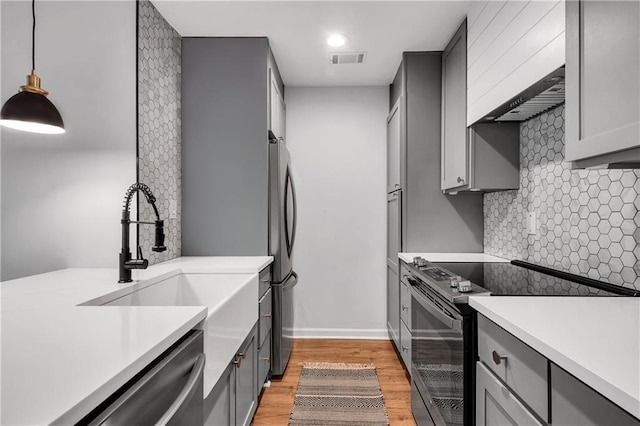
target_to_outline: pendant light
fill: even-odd
[[[65,132],[63,120],[55,105],[47,98],[48,92],[41,88],[41,81],[35,71],[35,30],[36,26],[35,11],[35,0],[32,0],[32,15],[33,19],[32,36],[32,69],[31,74],[27,76],[27,84],[20,87],[19,92],[6,101],[0,112],[0,125],[10,128],[28,132],[50,134],[59,134]]]

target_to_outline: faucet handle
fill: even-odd
[[[167,249],[164,243],[165,236],[163,227],[164,223],[162,220],[155,220],[155,243],[153,247],[152,246],[152,251],[157,252],[163,252],[167,250]]]

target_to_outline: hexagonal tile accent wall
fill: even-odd
[[[157,206],[161,217],[165,222],[165,244],[168,250],[160,254],[149,251],[154,241],[154,226],[141,226],[139,232],[140,243],[143,248],[145,256],[151,264],[175,258],[181,256],[181,37],[166,21],[148,0],[138,2],[138,101],[139,161],[138,165],[139,181],[147,184],[157,198]],[[140,220],[147,221],[155,220],[155,216],[151,208],[146,202],[141,201],[139,214]],[[176,218],[171,218],[171,209],[175,205]]]
[[[484,230],[485,252],[512,259],[516,258],[623,286],[640,289],[640,170],[571,170],[568,163],[564,163],[564,105],[520,124],[520,190],[484,194]],[[535,235],[527,235],[526,224],[526,212],[535,212],[538,226]]]

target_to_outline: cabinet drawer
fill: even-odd
[[[272,327],[272,292],[269,288],[262,298],[259,303],[259,318],[258,341],[259,347],[262,347],[265,339],[270,332]]]
[[[505,425],[521,425],[542,426],[542,423],[538,421],[535,417],[515,396],[501,381],[490,372],[482,362],[477,362],[476,387],[476,426],[482,426]]]
[[[401,322],[400,331],[400,351],[402,359],[408,371],[411,372],[411,334],[405,323]]]
[[[400,315],[401,319],[404,323],[408,329],[411,329],[411,295],[410,286],[403,281],[401,281],[400,286]]]
[[[269,266],[260,271],[259,278],[259,288],[258,299],[262,298],[268,289],[269,290],[271,282],[271,267]]]
[[[261,393],[263,385],[269,378],[269,374],[271,367],[271,332],[266,336],[265,340],[259,350],[258,367],[258,395]]]
[[[543,420],[548,421],[548,370],[546,358],[525,344],[485,317],[478,314],[478,355],[481,361],[533,410]]]

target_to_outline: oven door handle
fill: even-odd
[[[416,290],[412,288],[412,297],[430,313],[449,328],[458,331],[462,331],[462,319],[457,319],[452,317],[437,306],[429,301],[428,299],[416,293]]]

